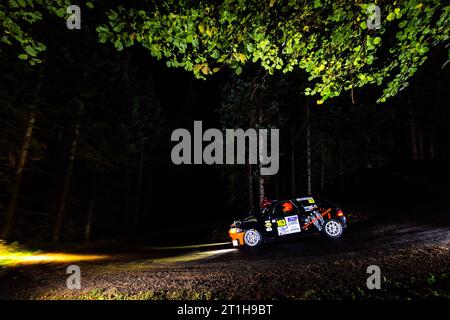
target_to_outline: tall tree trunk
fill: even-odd
[[[131,177],[127,175],[126,178],[125,182],[126,184],[126,192],[124,195],[123,213],[121,217],[122,220],[124,224],[125,225],[130,223],[129,218],[130,205],[131,199],[130,201],[131,196],[132,180],[132,178]]]
[[[418,158],[418,152],[416,134],[416,124],[414,120],[414,117],[412,109],[411,108],[409,112],[410,118],[410,128],[411,142],[412,158],[413,160],[417,160]]]
[[[142,184],[143,176],[144,156],[144,151],[141,151],[140,156],[139,164],[138,179],[137,184],[136,201],[135,212],[134,223],[135,227],[137,227],[139,222],[140,217],[141,205]]]
[[[16,209],[21,184],[27,158],[31,141],[36,118],[36,112],[31,110],[22,146],[20,150],[18,167],[17,168],[15,182],[13,186],[12,195],[8,209],[5,224],[2,233],[2,239],[8,239],[13,228]]]
[[[279,175],[276,175],[275,178],[275,195],[276,199],[279,199],[280,195],[280,188]]]
[[[262,174],[261,173],[262,165],[260,164],[258,181],[259,199],[259,208],[261,207],[261,203],[262,204],[265,197],[264,179]]]
[[[295,158],[295,136],[294,127],[292,124],[291,129],[291,190],[292,196],[295,196],[296,194],[295,175],[296,177]]]
[[[434,159],[435,159],[434,145],[432,140],[430,137],[429,150],[429,158],[433,160]]]
[[[254,198],[253,179],[253,173],[252,164],[249,163],[248,166],[248,183],[249,201],[249,206],[251,211],[253,212],[255,208],[254,207]]]
[[[262,165],[263,164],[259,163],[258,178],[258,186],[259,198],[258,209],[260,209],[262,204],[265,197],[264,179],[262,173],[261,175]],[[258,97],[257,97],[256,101],[258,108],[257,107],[258,112],[257,119],[257,127],[259,130],[262,126],[263,120],[263,115],[261,103]],[[262,140],[259,140],[259,144],[263,143],[262,142]],[[261,149],[261,145],[259,145],[258,151],[259,150]]]
[[[324,189],[325,181],[325,152],[324,148],[322,148],[321,153],[321,173],[320,182],[320,186],[322,190]]]
[[[69,161],[66,176],[64,181],[63,190],[60,203],[57,214],[55,226],[53,234],[53,242],[56,243],[60,240],[60,234],[66,206],[68,194],[71,182],[74,164],[77,148],[79,136],[80,126],[78,122],[75,126],[74,134],[71,147]],[[80,106],[80,111],[81,113],[82,106]]]
[[[95,207],[96,191],[96,172],[94,172],[92,180],[92,186],[89,204],[88,211],[87,219],[85,229],[84,235],[84,239],[86,242],[90,241],[91,235],[93,216]]]
[[[312,193],[312,178],[311,157],[311,130],[310,111],[310,107],[309,102],[308,100],[306,107],[306,144],[307,166],[307,191],[309,195]]]
[[[434,137],[435,137],[433,128],[432,123],[433,121],[431,113],[429,113],[428,116],[429,120],[428,120],[430,124],[428,136],[429,141],[428,139],[429,144],[428,145],[428,149],[429,159],[433,160],[434,158],[435,160],[434,141]]]
[[[424,159],[424,147],[423,136],[421,133],[419,136],[419,159]]]

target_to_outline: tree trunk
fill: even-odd
[[[74,136],[72,142],[68,166],[66,176],[64,181],[63,190],[60,203],[57,214],[55,226],[53,236],[53,242],[56,243],[59,241],[62,224],[65,212],[65,209],[73,171],[74,164],[77,148],[79,136],[80,127],[78,123],[75,125]]]
[[[324,148],[322,148],[321,155],[321,173],[320,182],[320,186],[322,190],[324,189],[325,181],[325,152]]]
[[[92,186],[91,195],[89,203],[87,219],[85,229],[84,235],[84,239],[86,242],[90,241],[91,235],[93,216],[95,207],[96,189],[96,173],[94,173],[92,181]]]
[[[263,164],[259,163],[258,180],[258,186],[259,198],[258,209],[260,209],[262,204],[265,197],[264,180],[263,176],[261,173],[262,165]],[[257,118],[258,124],[256,128],[261,129],[263,121],[263,115],[261,103],[257,97],[256,101],[258,108],[257,107],[258,113]],[[262,140],[259,140],[259,144],[258,153],[260,149],[261,151],[261,146]]]
[[[291,190],[292,196],[295,196],[296,194],[295,175],[296,177],[295,158],[295,136],[294,127],[292,124],[291,131]]]
[[[419,136],[419,159],[424,159],[424,147],[423,136],[421,133]]]
[[[310,108],[309,101],[306,106],[306,144],[307,166],[307,192],[309,196],[312,192],[312,178],[311,157],[311,135],[310,114]]]
[[[416,134],[416,126],[413,115],[413,111],[410,109],[409,113],[410,117],[410,129],[412,154],[412,158],[413,160],[417,160],[418,158],[418,152]]]
[[[252,164],[249,163],[248,166],[248,183],[249,201],[249,206],[251,211],[253,212],[255,208],[254,207],[254,198],[253,179],[253,175]]]
[[[124,194],[124,200],[123,209],[123,213],[121,217],[122,220],[124,225],[130,224],[129,216],[131,197],[132,177],[128,176],[127,176],[125,181],[126,185],[126,194]]]
[[[280,197],[280,188],[279,175],[276,175],[275,178],[275,193],[276,199],[279,199]]]
[[[428,140],[429,144],[428,145],[428,149],[429,159],[433,160],[434,158],[435,160],[434,143],[434,138],[435,136],[432,124],[433,122],[432,116],[430,112],[428,115],[428,120],[430,124],[428,132]]]
[[[429,150],[429,158],[433,160],[434,159],[435,159],[434,145],[431,138],[430,137]]]
[[[259,208],[261,207],[261,203],[262,204],[265,197],[264,180],[264,179],[261,173],[262,166],[260,163],[259,174],[258,181],[259,199]]]
[[[31,141],[36,118],[36,112],[31,110],[29,117],[28,124],[26,129],[24,138],[22,146],[20,150],[19,161],[16,173],[16,177],[15,182],[13,186],[12,195],[8,209],[5,224],[2,233],[2,238],[5,239],[9,237],[13,227],[17,203],[24,170],[28,154]]]
[[[141,204],[142,184],[143,176],[144,156],[144,153],[145,152],[141,151],[139,163],[138,181],[137,184],[136,200],[135,213],[134,224],[137,228],[139,221],[140,218]]]

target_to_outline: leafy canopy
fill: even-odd
[[[164,59],[168,67],[180,67],[193,73],[197,78],[204,78],[227,66],[239,74],[246,63],[258,63],[272,75],[276,69],[286,73],[298,68],[307,72],[309,85],[305,90],[305,95],[319,95],[318,105],[327,99],[340,95],[343,91],[371,84],[383,86],[383,94],[378,101],[383,102],[408,85],[408,80],[426,60],[430,47],[449,42],[449,15],[450,7],[439,0],[372,1],[381,8],[381,29],[368,29],[368,0],[317,0],[300,2],[296,0],[199,0],[140,1],[129,2],[129,6],[117,6],[108,10],[106,22],[96,27],[100,42],[110,42],[120,51],[135,44],[144,45],[156,59]],[[63,17],[69,0],[9,0],[0,5],[0,17],[3,30],[0,35],[2,43],[18,42],[22,48],[19,58],[34,64],[41,62],[38,55],[45,50],[45,45],[34,39],[30,31],[25,31],[26,27],[42,19],[44,12]],[[87,1],[87,7],[92,8],[92,3]]]
[[[37,24],[50,16],[67,19],[70,15],[67,11],[72,2],[71,0],[1,0],[0,5],[0,44],[15,45],[20,46],[21,51],[17,58],[27,61],[33,66],[42,62],[41,55],[47,49],[45,44],[36,39],[35,32],[39,27]],[[85,7],[92,9],[94,4],[90,1],[85,1]],[[65,24],[61,24],[61,28],[65,28]],[[0,52],[2,51],[0,46]]]
[[[0,37],[1,45],[5,44],[12,45],[13,43],[17,44],[21,47],[22,51],[18,56],[20,60],[28,60],[31,66],[42,62],[39,56],[46,48],[45,44],[34,39],[32,32],[32,28],[34,24],[42,20],[46,13],[62,17],[66,14],[66,8],[70,5],[68,0],[6,0],[0,4],[0,22],[1,26]]]
[[[380,30],[369,30],[367,26],[369,4],[364,0],[317,0],[311,1],[283,0],[237,0],[207,1],[169,0],[159,4],[144,2],[141,8],[120,6],[108,12],[109,22],[97,28],[101,42],[112,42],[118,50],[138,43],[148,49],[156,59],[165,59],[168,67],[180,67],[192,72],[200,79],[218,71],[224,66],[230,66],[239,75],[247,62],[258,63],[272,75],[277,69],[287,73],[297,68],[305,70],[309,76],[310,86],[304,94],[321,96],[319,104],[328,98],[338,96],[342,91],[370,84],[385,85],[383,94],[378,101],[382,102],[407,86],[408,80],[424,62],[430,47],[448,41],[449,29],[449,6],[444,6],[440,0],[377,1],[382,13]]]

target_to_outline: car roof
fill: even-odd
[[[310,199],[314,200],[315,199],[311,196],[309,196],[307,197],[295,198],[295,200],[299,201],[310,200]]]

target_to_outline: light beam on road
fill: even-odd
[[[231,242],[222,242],[218,243],[213,243],[201,244],[187,245],[181,246],[183,245],[177,246],[150,246],[142,248],[143,249],[156,250],[171,250],[190,249],[205,248],[212,247],[228,245],[231,245]]]
[[[12,254],[0,255],[0,266],[3,265],[9,266],[20,265],[38,264],[47,263],[67,263],[87,261],[91,261],[102,260],[107,258],[107,256],[99,255],[68,254],[64,253],[47,253],[45,254],[32,254],[28,255],[18,254]]]
[[[0,241],[0,266],[4,266],[27,265],[31,264],[54,263],[65,263],[100,260],[108,258],[108,256],[104,255],[83,254],[63,253],[53,252],[55,253],[45,253],[37,251],[31,251],[25,250],[16,245],[10,245]]]

